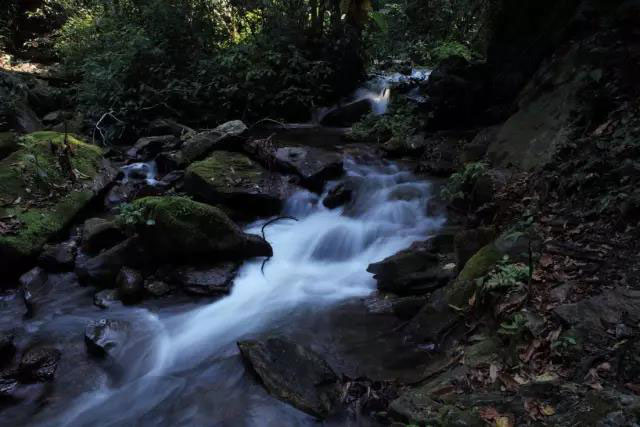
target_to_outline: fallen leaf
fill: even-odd
[[[539,261],[541,266],[545,268],[549,267],[553,262],[553,261],[550,255],[545,254],[541,256],[540,261]]]
[[[490,367],[490,375],[491,383],[495,383],[498,377],[498,368],[495,364],[491,364]]]
[[[542,405],[540,408],[541,413],[546,416],[551,416],[555,415],[556,412],[554,407],[550,405]]]
[[[502,416],[497,418],[496,417],[495,423],[496,427],[512,427],[515,425],[514,424],[511,418],[506,416]]]

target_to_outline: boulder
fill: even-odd
[[[334,412],[337,407],[340,395],[339,386],[339,378],[327,363],[318,355],[314,352],[286,339],[276,338],[271,338],[261,341],[242,341],[237,344],[243,358],[263,384],[269,393],[280,399],[289,403],[300,410],[318,418],[325,418]]]
[[[19,365],[19,375],[22,380],[26,382],[45,382],[53,380],[61,356],[61,352],[55,348],[47,347],[34,347],[26,351],[22,356]]]
[[[147,293],[148,294],[154,297],[160,297],[165,295],[171,291],[171,287],[165,282],[160,280],[146,280],[144,284],[144,288]]]
[[[323,205],[329,209],[334,209],[348,203],[352,200],[353,190],[349,188],[344,183],[340,183],[335,187],[330,190],[327,195],[323,200]]]
[[[40,267],[35,267],[22,275],[19,279],[19,284],[23,299],[28,315],[32,315],[35,310],[35,307],[39,298],[43,293],[46,294],[48,289],[47,284],[48,274]]]
[[[318,192],[322,191],[326,182],[329,180],[337,178],[343,174],[343,164],[341,156],[339,154],[314,147],[283,147],[276,150],[274,156],[274,161],[283,172],[293,173],[300,177],[301,184],[313,191]]]
[[[214,256],[222,260],[238,260],[262,256],[272,256],[272,248],[265,240],[258,236],[245,233],[220,210],[212,206],[181,197],[150,197],[136,200],[132,205],[143,214],[144,220],[136,227],[147,250],[160,259],[181,260],[192,261],[196,258],[210,258]]]
[[[249,130],[243,122],[237,120],[222,124],[213,130],[199,133],[194,135],[185,141],[182,147],[180,160],[183,165],[188,165],[195,161],[202,159],[215,149],[234,148],[239,137],[240,137]]]
[[[140,302],[144,295],[144,279],[141,273],[133,268],[123,267],[116,278],[116,286],[118,290],[118,294],[122,302],[126,304],[134,304]]]
[[[464,164],[482,161],[486,154],[490,145],[497,137],[498,132],[500,128],[497,125],[480,130],[473,140],[463,146],[461,154],[461,160]]]
[[[184,191],[202,201],[212,204],[222,204],[229,208],[243,218],[251,219],[260,216],[269,216],[278,214],[281,210],[285,200],[293,191],[293,186],[289,184],[285,177],[265,170],[261,166],[242,154],[224,151],[216,151],[205,160],[193,163],[187,170],[184,181]]]
[[[139,161],[149,161],[154,159],[160,152],[175,150],[181,146],[182,142],[179,138],[173,135],[166,135],[162,136],[154,136],[141,138],[126,153],[129,158]]]
[[[148,258],[137,238],[133,237],[128,239],[109,249],[91,258],[78,257],[76,265],[76,272],[81,280],[88,284],[96,286],[110,288],[116,286],[116,278],[123,266],[137,267],[143,265]]]
[[[237,263],[229,262],[224,262],[214,266],[208,267],[185,267],[177,269],[174,273],[174,280],[188,293],[200,296],[211,296],[225,294],[229,293],[233,284],[233,280],[236,274],[238,267]]]
[[[49,271],[59,272],[64,271],[72,271],[74,266],[77,248],[75,242],[71,241],[69,242],[65,242],[54,245],[45,245],[39,259],[39,265],[40,265]]]
[[[117,351],[123,347],[129,336],[130,325],[127,321],[117,320],[102,319],[100,320],[92,321],[85,327],[85,342],[88,352],[93,355],[99,357],[113,356],[117,354]]]
[[[328,112],[321,120],[321,124],[324,126],[348,127],[359,121],[359,120],[372,111],[371,101],[367,98],[348,103],[337,107]]]
[[[68,134],[69,156],[65,155],[64,135],[52,132],[40,132],[22,137],[23,147],[0,162],[0,197],[5,203],[0,209],[0,218],[10,218],[14,227],[10,232],[0,234],[0,258],[4,261],[0,267],[0,272],[15,271],[36,257],[47,241],[61,234],[74,218],[115,177],[115,171],[104,161],[100,147],[89,145]]]
[[[105,249],[110,248],[125,240],[126,236],[115,222],[99,218],[92,218],[85,221],[82,230],[81,246],[82,250],[89,254],[96,254]]]
[[[19,149],[18,140],[17,136],[12,132],[0,132],[0,160],[1,160],[8,156]]]
[[[460,268],[464,267],[468,260],[482,248],[493,241],[496,236],[496,231],[492,228],[475,228],[477,229],[464,230],[457,233],[454,240],[454,244],[457,264]]]
[[[42,119],[43,123],[46,125],[50,125],[59,123],[63,121],[64,121],[66,113],[62,111],[58,110],[56,111],[50,112],[45,115]]]

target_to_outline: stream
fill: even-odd
[[[263,259],[247,262],[239,271],[230,295],[213,302],[182,297],[145,302],[134,309],[117,304],[104,312],[93,305],[93,289],[82,286],[63,274],[55,275],[50,291],[39,303],[35,317],[24,319],[19,329],[31,339],[54,343],[63,350],[54,384],[23,386],[23,403],[6,409],[3,425],[64,426],[126,426],[130,425],[213,426],[288,426],[317,425],[317,420],[270,396],[244,367],[235,342],[241,339],[275,336],[287,337],[312,348],[325,357],[338,373],[380,379],[400,379],[405,369],[415,369],[416,361],[403,361],[400,352],[409,351],[399,337],[395,340],[383,337],[401,323],[392,315],[369,314],[363,302],[375,292],[375,282],[366,267],[434,234],[444,222],[444,218],[431,215],[428,208],[433,192],[431,183],[418,178],[398,164],[376,160],[345,158],[345,177],[329,183],[321,196],[302,190],[290,197],[282,213],[298,220],[284,219],[265,227],[265,237],[273,247],[274,255],[262,268]],[[82,334],[88,322],[104,318],[128,321],[131,326],[127,343],[105,361],[88,358]],[[354,187],[354,198],[347,206],[329,211],[321,202],[330,189],[346,180]],[[0,324],[15,328],[15,320],[24,312],[17,292],[0,298]],[[324,425],[376,425],[374,421],[340,414],[325,421]],[[246,232],[260,234],[266,219],[246,226]]]

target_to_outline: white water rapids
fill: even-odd
[[[237,276],[231,295],[210,304],[181,313],[159,315],[137,308],[132,322],[142,324],[146,335],[116,355],[121,371],[116,381],[99,385],[93,390],[79,396],[72,405],[40,418],[40,425],[59,426],[198,425],[245,425],[249,426],[314,424],[312,419],[292,409],[285,413],[264,409],[275,404],[248,399],[237,385],[238,377],[244,375],[241,363],[224,361],[236,353],[235,342],[240,338],[269,333],[277,322],[290,330],[302,327],[288,320],[290,313],[313,313],[340,302],[369,295],[375,288],[375,282],[366,269],[369,264],[383,259],[407,247],[414,241],[427,239],[442,223],[444,219],[429,216],[427,204],[431,196],[431,186],[393,164],[367,166],[346,160],[346,179],[355,185],[355,199],[348,207],[332,210],[324,208],[318,196],[303,191],[292,196],[287,203],[284,214],[296,217],[299,221],[283,220],[266,228],[266,237],[273,247],[274,255],[261,273],[262,259],[245,263]],[[222,414],[226,405],[234,404],[246,406],[247,418],[233,421],[198,417],[198,412],[215,410]],[[184,390],[191,382],[201,389],[196,397],[189,397]],[[259,234],[263,221],[248,226],[248,232]],[[209,390],[217,390],[214,398],[207,394]]]

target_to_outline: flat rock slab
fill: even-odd
[[[262,341],[243,341],[238,343],[241,354],[247,364],[252,368],[269,392],[277,398],[287,402],[302,411],[319,418],[325,418],[336,410],[339,399],[339,378],[327,363],[316,353],[288,340],[279,338],[270,338]]]
[[[332,179],[338,178],[344,172],[342,158],[339,154],[314,147],[297,147],[286,147],[278,148],[275,153],[275,160],[279,167],[286,172],[294,173],[300,177],[302,185],[317,193],[322,191],[326,182]]]
[[[202,296],[213,296],[229,293],[233,284],[233,280],[237,272],[238,264],[231,262],[225,262],[214,266],[206,267],[186,267],[178,269],[175,273],[175,279],[187,293]]]
[[[295,186],[291,185],[286,177],[267,170],[243,154],[225,151],[216,151],[204,160],[194,163],[187,169],[185,177],[184,188],[187,193],[210,204],[222,204],[245,217],[269,216],[277,214],[281,211],[284,201],[296,190]]]

